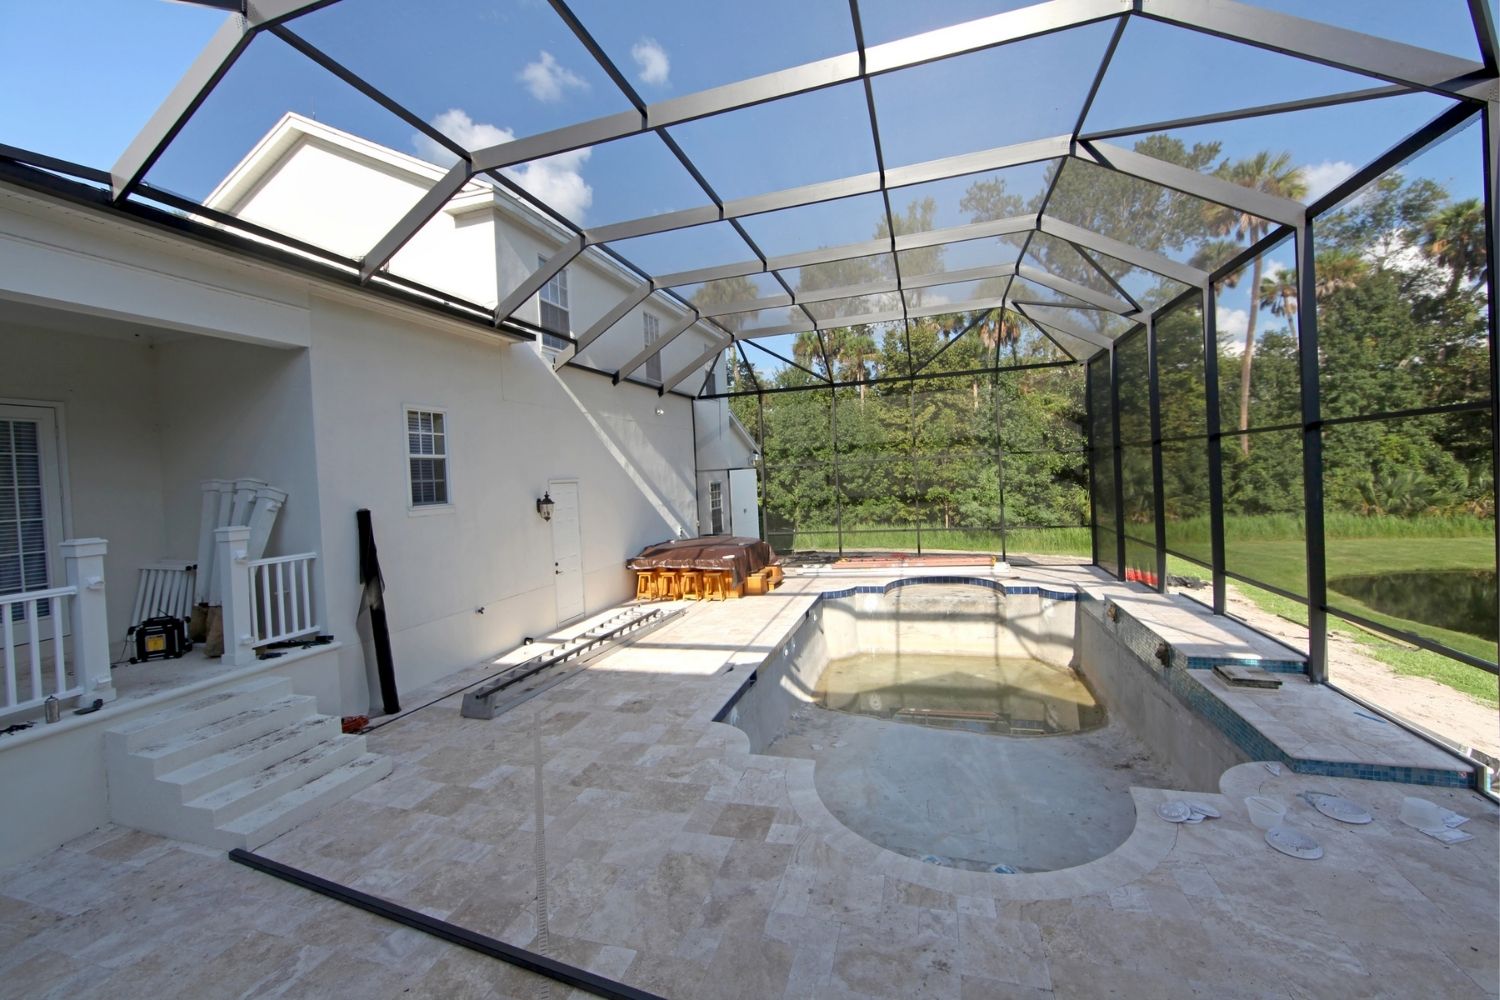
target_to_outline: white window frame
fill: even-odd
[[[40,449],[40,467],[43,507],[43,528],[47,579],[39,589],[61,586],[65,583],[60,543],[72,535],[72,524],[67,461],[64,405],[58,402],[0,397],[0,418],[37,423]],[[70,634],[71,626],[67,619],[67,605],[64,601],[64,620],[65,634]],[[18,645],[24,645],[24,639],[17,635]]]
[[[725,534],[724,501],[723,480],[711,480],[709,484],[708,497],[710,535]],[[718,515],[718,524],[715,528],[715,514]]]
[[[648,312],[643,314],[643,329],[644,345],[648,347],[657,341],[660,337],[660,318]],[[647,380],[660,384],[662,380],[662,352],[659,351],[647,358],[645,365],[645,376]]]
[[[571,336],[571,316],[567,275],[568,267],[563,267],[546,282],[538,294],[542,306],[550,306],[562,312],[564,321],[561,330],[553,330],[544,322],[545,308],[539,308],[539,324],[543,330],[542,341],[545,348],[552,350],[562,350],[568,346],[566,342],[559,339],[559,335]],[[548,259],[547,255],[538,254],[538,266],[544,266]]]
[[[451,422],[447,411],[443,408],[421,404],[403,404],[402,436],[404,465],[406,470],[406,499],[408,514],[415,516],[450,512],[454,506],[453,451]],[[445,500],[426,503],[419,503],[415,500],[411,464],[412,459],[442,459]],[[412,415],[427,415],[442,419],[442,450],[431,453],[416,452],[412,451],[410,423]]]

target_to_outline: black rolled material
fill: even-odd
[[[601,976],[425,914],[242,849],[236,848],[227,853],[230,860],[416,930],[609,1000],[666,1000],[659,995]]]
[[[370,615],[372,634],[376,653],[377,669],[384,714],[394,714],[400,711],[388,625],[383,600],[384,583],[379,564],[370,510],[360,508],[356,513],[359,541],[359,571],[364,601]]]

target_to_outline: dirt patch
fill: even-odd
[[[1461,692],[1428,678],[1398,674],[1393,668],[1369,656],[1354,638],[1336,629],[1330,629],[1328,651],[1330,681],[1344,690],[1449,740],[1478,750],[1492,758],[1500,757],[1500,719],[1494,709]],[[1307,631],[1303,626],[1264,611],[1230,585],[1226,590],[1227,610],[1259,630],[1303,651],[1307,650]]]

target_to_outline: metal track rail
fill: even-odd
[[[491,719],[567,677],[584,665],[632,643],[683,615],[687,609],[669,610],[658,608],[644,614],[628,611],[604,622],[575,639],[558,651],[542,654],[507,669],[464,695],[461,714],[468,718]],[[558,667],[566,669],[519,692],[515,688],[545,671]]]
[[[581,969],[363,892],[242,849],[229,851],[230,860],[416,930],[608,1000],[665,1000],[661,996]]]

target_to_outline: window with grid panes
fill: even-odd
[[[722,481],[712,481],[709,488],[710,524],[710,533],[715,535],[724,533],[723,500]]]
[[[446,505],[449,501],[445,419],[443,412],[409,409],[406,412],[408,443],[411,507]]]
[[[0,420],[0,596],[45,589],[49,586],[44,505],[42,493],[42,460],[39,427],[36,422],[24,420]],[[12,608],[13,619],[20,620],[24,615],[24,604]],[[44,603],[38,610],[45,617],[48,609]]]
[[[643,314],[644,328],[644,344],[648,347],[657,341],[660,335],[660,322],[658,317],[648,314]],[[660,382],[662,378],[661,353],[658,352],[647,359],[645,366],[646,378],[651,381]]]
[[[570,334],[569,296],[566,266],[546,282],[540,293],[540,320],[543,331],[543,342],[546,347],[556,350],[562,350],[568,346],[568,342],[564,337]],[[546,256],[538,255],[538,266],[546,263]]]

